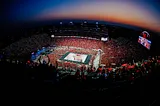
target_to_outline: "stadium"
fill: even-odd
[[[23,90],[24,97],[30,96],[46,98],[47,97],[53,97],[59,100],[66,98],[67,99],[71,97],[76,98],[81,101],[88,100],[88,98],[93,99],[99,103],[98,99],[103,100],[112,105],[122,104],[125,105],[131,105],[134,100],[134,105],[143,105],[156,106],[159,102],[157,97],[159,96],[159,86],[160,54],[159,43],[160,36],[156,24],[150,24],[153,22],[158,22],[156,15],[155,16],[154,21],[150,20],[154,17],[148,16],[148,19],[139,21],[139,17],[144,17],[137,14],[142,12],[145,16],[149,15],[143,10],[139,10],[139,12],[133,8],[133,15],[127,18],[123,16],[125,13],[121,11],[121,15],[115,15],[113,10],[105,10],[110,16],[105,13],[103,17],[107,19],[99,18],[94,14],[100,14],[98,13],[104,9],[95,10],[95,12],[89,11],[97,3],[103,8],[110,5],[106,4],[108,3],[94,2],[86,6],[81,4],[78,4],[84,8],[78,7],[83,10],[79,11],[76,6],[74,6],[67,9],[71,12],[63,11],[65,10],[62,4],[59,8],[57,7],[56,11],[51,9],[42,10],[35,14],[31,22],[31,17],[26,16],[18,10],[18,6],[15,10],[15,14],[21,13],[21,19],[17,14],[17,20],[14,15],[13,19],[7,18],[8,23],[5,23],[3,35],[1,36],[0,49],[0,64],[4,81],[9,86],[13,84],[15,87],[16,95],[22,94],[17,89],[22,83],[25,87],[20,90]],[[123,3],[119,5],[115,2],[114,6],[124,8]],[[15,92],[9,89],[9,95],[15,95]],[[24,4],[24,11],[30,11]],[[28,21],[24,21],[23,15],[27,17]],[[88,13],[82,12],[85,8]],[[127,4],[130,5],[129,9],[135,5]],[[33,15],[32,12],[27,15]],[[13,16],[13,14],[9,14],[8,16]],[[123,21],[125,25],[121,25]],[[14,10],[7,10],[12,12]],[[115,18],[119,16],[119,19]]]

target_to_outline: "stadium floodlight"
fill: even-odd
[[[64,23],[60,22],[61,25]]]
[[[108,41],[108,38],[106,37],[101,37],[101,41]]]
[[[95,23],[98,24],[98,22]]]
[[[53,36],[55,35],[51,35],[51,38],[55,37]]]

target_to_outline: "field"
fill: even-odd
[[[63,55],[60,59],[60,60],[65,61],[76,63],[83,64],[89,64],[91,57],[91,55],[87,54],[80,54],[71,52],[67,52],[67,53]]]

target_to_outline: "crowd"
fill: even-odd
[[[83,48],[87,50],[90,49],[91,52],[93,48],[94,49],[100,49],[103,51],[101,61],[102,64],[108,65],[108,63],[113,63],[119,64],[123,62],[123,61],[128,62],[133,60],[136,61],[143,59],[141,58],[146,58],[147,54],[147,50],[146,50],[141,46],[136,43],[135,43],[130,40],[123,38],[112,39],[106,42],[103,42],[99,40],[86,39],[78,38],[72,38],[74,37],[68,38],[51,38],[49,35],[45,34],[38,34],[40,35],[35,35],[28,38],[21,39],[20,41],[13,43],[7,47],[2,50],[2,51],[7,57],[17,59],[21,59],[27,55],[30,56],[32,52],[36,52],[43,47],[53,46],[53,45],[57,46],[61,46],[76,47]]]
[[[93,73],[94,71],[98,76],[102,76],[105,78],[103,79],[112,78],[120,80],[134,80],[134,78],[139,77],[146,75],[147,75],[153,71],[151,70],[155,70],[156,67],[160,65],[160,56],[155,56],[157,57],[150,57],[147,59],[136,62],[125,63],[119,66],[113,67],[112,66],[108,67],[104,66],[100,66],[97,70],[93,67],[92,66],[87,68],[82,67],[76,68],[77,65],[73,64],[73,67],[74,67],[78,70],[73,70],[77,73],[73,74],[78,77],[82,77],[82,79],[86,79],[86,77],[87,76],[83,76],[84,72],[88,72],[87,73],[86,75],[89,75],[89,73]],[[28,61],[25,63],[24,63],[20,61],[14,61],[6,59],[3,59],[6,57],[1,56],[1,59],[0,59],[2,67],[4,67],[8,66],[8,68],[14,67],[13,68],[12,70],[15,70],[23,68],[22,71],[23,69],[26,74],[25,75],[25,79],[30,79],[35,78],[33,79],[40,78],[44,78],[44,77],[41,76],[46,76],[45,78],[54,78],[51,76],[53,75],[49,74],[53,72],[58,72],[57,66],[55,62],[55,64],[51,64],[51,62],[47,63],[36,63],[32,61]],[[67,70],[71,72],[74,71],[72,70],[73,68],[71,68]],[[67,68],[63,68],[64,71]],[[51,75],[50,77],[47,76],[50,75]],[[50,59],[52,59],[51,57]],[[65,65],[64,63],[63,65]],[[67,67],[67,64],[66,65]],[[38,73],[40,74],[37,74]]]
[[[82,39],[76,38],[52,39],[46,35],[41,37],[37,35],[28,40],[27,38],[16,43],[11,45],[4,49],[0,57],[0,64],[2,69],[6,70],[10,70],[9,72],[13,74],[8,76],[7,72],[3,77],[5,81],[9,80],[12,81],[16,78],[21,81],[19,74],[16,73],[16,70],[24,73],[24,77],[22,79],[23,83],[25,87],[31,89],[35,92],[32,88],[33,87],[42,85],[49,86],[53,85],[55,91],[59,93],[62,92],[65,94],[68,92],[78,92],[84,92],[88,94],[88,92],[103,92],[102,94],[105,92],[110,93],[106,89],[112,89],[116,88],[125,84],[129,85],[130,84],[134,85],[135,84],[141,84],[145,81],[149,81],[154,72],[158,75],[156,71],[160,69],[160,57],[157,56],[153,57],[145,58],[147,54],[145,52],[141,46],[136,44],[131,41],[127,40],[125,41],[121,38],[120,40],[116,39],[112,39],[107,42],[102,42],[98,40],[92,40]],[[101,64],[105,64],[105,66],[101,66],[97,69],[90,67],[86,68],[82,67],[77,68],[76,64],[70,64],[73,68],[68,68],[56,69],[59,65],[63,66],[65,64],[57,63],[57,59],[58,59],[64,54],[68,51],[73,52],[78,52],[88,54],[96,55],[97,52],[90,49],[101,49],[102,51]],[[47,45],[51,45],[49,46],[55,45],[55,48],[51,54],[48,54],[50,61],[49,63],[35,63],[29,60],[24,62],[17,59],[9,59],[10,53],[14,58],[29,53],[29,54]],[[116,63],[116,66],[106,63]],[[84,48],[82,49],[75,49],[74,47]],[[77,70],[71,70],[75,68]],[[26,43],[27,41],[31,43]],[[156,81],[159,78],[157,77]],[[24,49],[22,52],[22,48]],[[81,95],[81,93],[77,93]],[[112,95],[111,93],[109,97]],[[51,91],[53,90],[48,90]]]
[[[77,95],[83,95],[87,93],[87,95],[91,93],[96,93],[100,92],[100,94],[104,95],[104,93],[107,98],[110,98],[114,95],[109,93],[106,89],[115,89],[116,94],[114,94],[115,95],[120,94],[116,90],[121,89],[123,89],[118,87],[130,86],[129,85],[129,84],[133,84],[131,85],[137,84],[140,86],[145,80],[145,82],[150,81],[151,77],[154,77],[154,81],[156,81],[155,85],[151,87],[150,85],[146,86],[149,88],[135,88],[141,90],[139,91],[135,91],[141,94],[142,92],[144,93],[143,89],[147,89],[152,90],[153,94],[153,90],[157,90],[159,74],[160,64],[160,57],[156,56],[157,57],[150,57],[144,61],[138,62],[137,62],[133,64],[125,63],[127,64],[117,67],[111,67],[107,68],[103,67],[99,67],[96,71],[93,67],[85,69],[83,68],[77,69],[75,74],[70,74],[74,71],[73,70],[67,69],[56,69],[56,67],[51,64],[37,64],[30,61],[28,61],[25,63],[20,62],[16,61],[15,62],[11,61],[7,61],[2,58],[0,62],[1,68],[4,69],[1,73],[6,71],[6,72],[5,76],[3,73],[3,81],[9,81],[9,83],[14,82],[14,86],[17,86],[16,83],[21,84],[23,84],[25,88],[23,89],[27,90],[29,89],[31,90],[33,94],[38,90],[36,89],[41,89],[43,88],[38,88],[36,87],[41,87],[42,85],[47,87],[47,91],[40,90],[42,94],[42,91],[46,93],[47,92],[55,95],[55,93],[59,95],[67,95],[72,92],[75,97]],[[129,93],[135,96],[132,92],[135,92],[133,88],[132,89]],[[23,73],[25,75],[23,76],[22,76],[18,73],[17,72]],[[156,74],[157,77],[151,75]],[[55,88],[53,89],[51,91],[51,88]],[[75,92],[77,94],[75,95],[74,94]],[[48,90],[49,86],[50,90]],[[9,73],[11,74],[6,74]],[[153,89],[148,89],[151,88]]]
[[[88,49],[101,49],[102,47],[102,42],[100,41],[87,39],[77,38],[62,38],[64,39],[60,38],[58,39],[56,39],[56,45],[63,46],[67,46],[78,47]]]
[[[142,58],[147,58],[147,50],[146,50],[142,47],[130,40],[128,40],[128,41],[124,43],[124,41],[127,39],[123,38],[121,40],[115,39],[114,39],[110,41],[106,43],[108,44],[105,44],[104,49],[103,48],[104,54],[102,56],[102,64],[113,63],[119,64],[119,65],[124,63],[127,62],[138,61],[144,59]]]
[[[102,64],[109,65],[108,63],[122,64],[126,62],[132,62],[133,60],[136,61],[142,60],[142,59],[147,57],[147,50],[141,46],[136,43],[135,43],[132,41],[122,37],[121,38],[113,39],[110,40],[106,42],[103,42],[99,40],[94,40],[78,38],[74,38],[70,37],[71,38],[66,38],[60,39],[62,38],[56,38],[55,40],[55,44],[58,46],[62,46],[75,47],[79,48],[77,47],[88,49],[91,51],[94,49],[99,50],[97,49],[101,49],[102,51],[101,65]]]
[[[36,52],[37,50],[42,48],[43,47],[50,45],[50,37],[46,34],[38,34],[40,35],[35,35],[28,38],[24,38],[18,41],[13,43],[1,50],[1,51],[3,54],[4,55],[9,58],[12,59],[18,60],[25,61],[29,58],[27,57],[30,56],[32,52]],[[27,59],[25,58],[26,56],[27,58]]]
[[[91,59],[90,60],[90,64],[92,64],[94,59],[97,52],[98,51],[88,49],[80,48],[77,49],[76,47],[60,46],[53,49],[55,50],[50,54],[48,54],[49,60],[50,58],[50,63],[53,64],[57,64],[58,67],[63,67],[64,69],[66,65],[68,67],[74,69],[76,69],[74,68],[78,65],[76,63],[70,62],[64,62],[59,60],[62,56],[68,52],[70,52],[82,54],[88,54],[92,55]]]

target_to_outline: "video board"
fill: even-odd
[[[149,50],[150,50],[151,45],[151,41],[141,36],[139,36],[138,43],[139,43]]]

